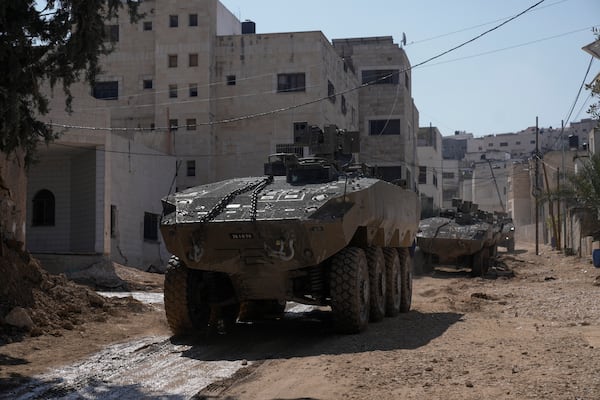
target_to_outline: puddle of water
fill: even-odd
[[[163,293],[147,292],[96,292],[105,297],[120,297],[118,298],[132,297],[137,300],[143,303],[148,304],[164,304],[164,297]]]

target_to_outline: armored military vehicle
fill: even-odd
[[[507,252],[512,253],[515,251],[515,227],[513,222],[511,218],[505,218],[502,226],[501,233],[501,237],[498,243],[498,245],[506,248]]]
[[[385,181],[365,176],[362,168],[347,168],[352,160],[351,154],[357,152],[358,134],[338,130],[335,126],[329,126],[323,131],[313,129],[297,141],[306,142],[315,156],[308,158],[282,153],[271,155],[265,165],[265,176],[237,178],[195,187],[163,198],[164,215],[160,227],[167,248],[173,255],[165,277],[165,307],[168,323],[175,334],[202,332],[220,326],[229,326],[239,319],[257,318],[256,313],[281,314],[286,301],[331,307],[334,326],[339,332],[352,333],[362,331],[368,323],[409,310],[411,302],[412,280],[410,249],[417,231],[420,211],[416,193]]]
[[[467,201],[462,201],[454,199],[452,208],[446,210],[437,217],[428,218],[420,221],[417,237],[417,248],[415,256],[415,267],[422,272],[430,272],[435,265],[452,265],[468,267],[474,276],[485,275],[489,267],[490,257],[495,255],[497,243],[500,237],[500,226],[495,222],[493,214],[479,211],[477,205]]]

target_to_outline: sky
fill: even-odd
[[[586,73],[592,57],[581,48],[594,41],[593,27],[600,29],[600,0],[545,0],[529,12],[470,43],[435,60],[414,68],[412,72],[412,96],[420,114],[419,126],[437,126],[444,137],[464,130],[477,136],[518,131],[534,125],[538,116],[540,127],[556,127],[590,117],[586,111],[593,99],[585,88],[577,95],[584,81],[589,84],[600,71],[600,60],[594,59],[586,79]],[[328,39],[381,36],[392,36],[400,46],[404,34],[406,38],[405,50],[413,66],[478,36],[525,10],[541,0],[309,0],[297,1],[267,0],[220,0],[238,19],[255,21],[257,33],[322,31]]]

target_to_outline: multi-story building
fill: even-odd
[[[335,125],[341,129],[361,132],[361,151],[354,159],[375,165],[381,176],[389,180],[402,179],[415,189],[417,111],[411,96],[410,64],[403,50],[393,43],[392,37],[336,40],[333,45],[319,31],[257,34],[255,24],[249,21],[242,23],[217,0],[146,0],[140,5],[144,18],[133,24],[126,18],[115,19],[106,24],[107,38],[113,41],[114,51],[102,59],[102,72],[91,89],[83,84],[75,88],[77,106],[70,116],[54,110],[47,119],[73,128],[55,146],[89,147],[96,153],[95,161],[86,155],[72,163],[70,185],[57,185],[55,190],[57,214],[62,207],[87,204],[76,197],[85,177],[75,178],[74,171],[99,176],[93,184],[96,199],[103,198],[95,219],[86,217],[86,223],[93,224],[95,246],[68,246],[64,252],[94,251],[116,261],[137,265],[152,263],[162,251],[160,237],[148,239],[146,231],[156,232],[161,197],[174,190],[233,177],[263,174],[263,165],[268,154],[282,151],[308,155],[297,138],[313,126]],[[42,189],[47,175],[64,173],[61,161],[66,155],[62,152],[50,163],[52,153],[42,154],[42,168],[32,170],[30,192],[34,196]],[[52,251],[57,245],[51,240],[52,230],[31,231],[28,243],[40,251]],[[62,243],[74,242],[83,238],[75,228],[79,217],[74,214],[69,223],[72,229]],[[157,152],[164,156],[148,163],[140,155]],[[148,218],[138,207],[152,204]],[[358,90],[362,82],[372,80],[373,84]],[[71,198],[70,203],[58,202],[58,197]],[[148,243],[158,246],[156,250],[146,248]],[[116,238],[114,226],[122,230]],[[145,178],[130,182],[141,174]],[[124,234],[130,228],[135,234]]]
[[[389,36],[379,37],[344,39],[333,39],[333,45],[338,54],[359,78],[360,84],[367,85],[359,90],[358,95],[359,130],[361,135],[361,161],[376,166],[381,177],[387,180],[404,179],[408,187],[416,190],[416,175],[418,166],[416,133],[418,129],[419,114],[411,95],[411,67],[407,56],[403,49],[393,42],[393,38]]]
[[[435,216],[442,207],[443,202],[442,195],[442,177],[444,161],[442,157],[442,135],[437,127],[430,126],[419,128],[417,139],[417,152],[419,163],[419,167],[417,180],[421,201],[421,213],[423,217]]]

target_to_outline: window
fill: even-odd
[[[152,89],[153,87],[153,80],[151,79],[144,79],[143,82],[143,89]]]
[[[335,103],[336,99],[335,94],[335,88],[332,82],[330,81],[328,81],[328,92],[329,100],[333,103]]]
[[[433,180],[433,184],[436,188],[438,186],[437,177],[435,173],[432,176]]]
[[[95,82],[92,89],[92,94],[96,99],[113,100],[118,99],[118,81],[106,81],[102,82]]]
[[[492,147],[495,145],[492,143],[488,143],[488,147]]]
[[[405,86],[407,90],[410,90],[410,81],[409,77],[408,72],[405,71]]]
[[[169,18],[169,26],[172,27],[178,27],[178,15],[170,15]]]
[[[293,73],[289,74],[277,74],[277,92],[301,92],[305,91],[305,73]]]
[[[500,147],[508,147],[508,142],[501,142],[500,145]]]
[[[32,226],[55,226],[55,198],[52,192],[46,189],[42,189],[36,193],[37,194],[33,197],[32,218]]]
[[[144,240],[157,241],[158,239],[158,227],[159,215],[147,212],[144,212]]]
[[[178,120],[176,119],[170,119],[169,122],[169,129],[172,131],[177,131],[178,127]]]
[[[443,178],[446,179],[454,179],[454,172],[443,172],[442,175]]]
[[[195,131],[197,126],[196,119],[194,118],[188,118],[190,119],[186,119],[186,129],[189,131]],[[188,176],[190,176],[189,174]]]
[[[519,145],[522,143],[520,141],[515,141],[517,142],[514,144]]]
[[[362,83],[381,84],[398,84],[399,78],[399,71],[395,69],[389,70],[384,69],[380,70],[366,70],[362,71]]]
[[[197,84],[190,84],[189,87],[189,97],[197,97],[198,95],[198,88]]]
[[[382,120],[369,120],[369,135],[400,135],[400,119],[392,119],[388,120],[384,119]]]
[[[229,75],[226,77],[227,83],[227,85],[230,86],[236,85],[236,76],[234,75]]]
[[[427,167],[425,166],[420,166],[419,169],[418,183],[421,184],[426,184],[427,182]]]
[[[150,128],[153,132],[155,129],[155,123],[151,123],[150,126]]]
[[[178,89],[176,84],[170,84],[169,87],[169,98],[177,98],[178,96]]]
[[[195,160],[188,160],[186,164],[187,166],[187,176],[196,176],[196,164]]]
[[[189,14],[189,26],[192,27],[198,26],[198,15],[196,14]]]
[[[341,95],[341,110],[342,114],[346,115],[347,111],[346,99],[344,95]]]
[[[110,234],[111,238],[115,238],[117,235],[117,220],[118,222],[117,213],[117,208],[115,205],[111,205],[110,212],[111,212],[110,217]]]
[[[177,55],[169,55],[168,58],[168,66],[169,68],[173,68],[177,67],[178,62],[178,58]]]
[[[152,21],[144,21],[143,24],[143,30],[146,31],[151,31],[152,29]]]
[[[104,28],[104,35],[105,41],[114,42],[118,42],[119,40],[119,25],[105,25]]]
[[[535,144],[535,140],[531,140],[530,143],[531,144]]]
[[[190,54],[189,55],[189,67],[194,67],[198,66],[198,54],[196,53],[192,53]]]

